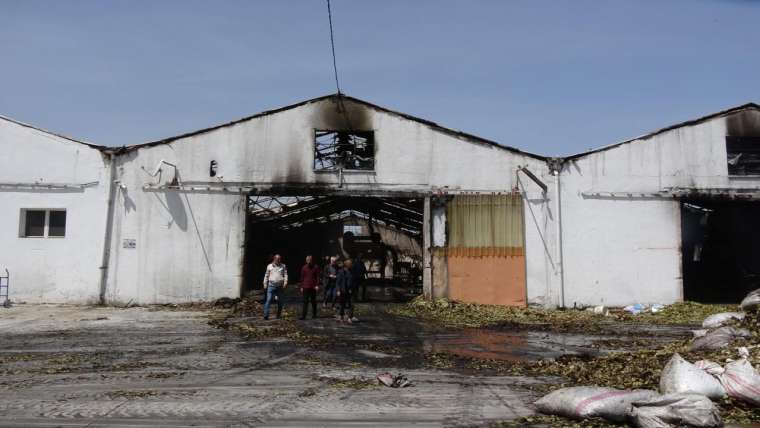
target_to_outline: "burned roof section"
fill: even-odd
[[[333,99],[340,103],[346,101],[362,105],[371,109],[416,122],[429,127],[434,130],[464,141],[492,146],[504,150],[541,160],[548,159],[544,156],[523,151],[519,149],[503,145],[491,140],[442,126],[434,122],[379,106],[360,99],[336,93],[315,98],[279,108],[265,111],[229,122],[190,132],[160,140],[119,148],[115,151],[122,152],[169,143],[185,138],[202,134],[280,112],[329,99]],[[363,116],[359,115],[354,119],[354,115],[350,115],[353,127],[360,127]],[[353,123],[355,119],[358,123]]]

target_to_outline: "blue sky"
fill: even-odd
[[[338,64],[343,93],[538,154],[563,155],[604,145],[739,104],[760,101],[760,50],[757,43],[760,1],[718,0],[544,1],[332,0]],[[326,8],[324,0],[251,1],[90,0],[0,0],[0,114],[97,144],[122,145],[155,140],[334,92]]]

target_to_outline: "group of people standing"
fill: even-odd
[[[360,255],[354,260],[350,259],[341,260],[335,256],[325,258],[323,268],[316,264],[312,255],[307,255],[303,266],[300,271],[300,289],[302,297],[302,309],[300,319],[305,320],[310,306],[312,310],[312,318],[317,318],[317,300],[318,292],[323,289],[322,307],[326,308],[329,304],[332,309],[339,308],[336,318],[339,322],[353,323],[359,321],[354,315],[354,302],[361,290],[361,300],[366,302],[366,267]],[[288,286],[288,276],[287,269],[280,255],[276,254],[266,269],[263,283],[265,291],[264,319],[269,320],[270,308],[273,301],[277,304],[276,318],[280,319],[284,303],[282,291]]]

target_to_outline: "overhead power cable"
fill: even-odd
[[[334,37],[330,0],[326,0],[327,4],[328,16],[329,21],[330,39],[331,43],[333,64],[335,81],[338,95],[342,93],[340,88],[338,74],[336,59]]]

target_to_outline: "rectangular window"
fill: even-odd
[[[729,176],[760,176],[760,137],[740,137],[726,136],[726,145],[728,169]]]
[[[347,170],[370,171],[374,170],[375,164],[375,147],[373,131],[332,131],[319,130],[315,131],[314,162],[313,166],[315,171],[330,171]]]
[[[21,209],[21,225],[20,230],[21,232],[20,237],[64,237],[66,226],[66,211],[58,209]]]
[[[25,210],[25,218],[24,237],[44,237],[46,211],[42,210]]]
[[[48,212],[49,219],[48,226],[48,236],[53,237],[65,237],[66,219],[66,211],[60,210],[52,210]]]

